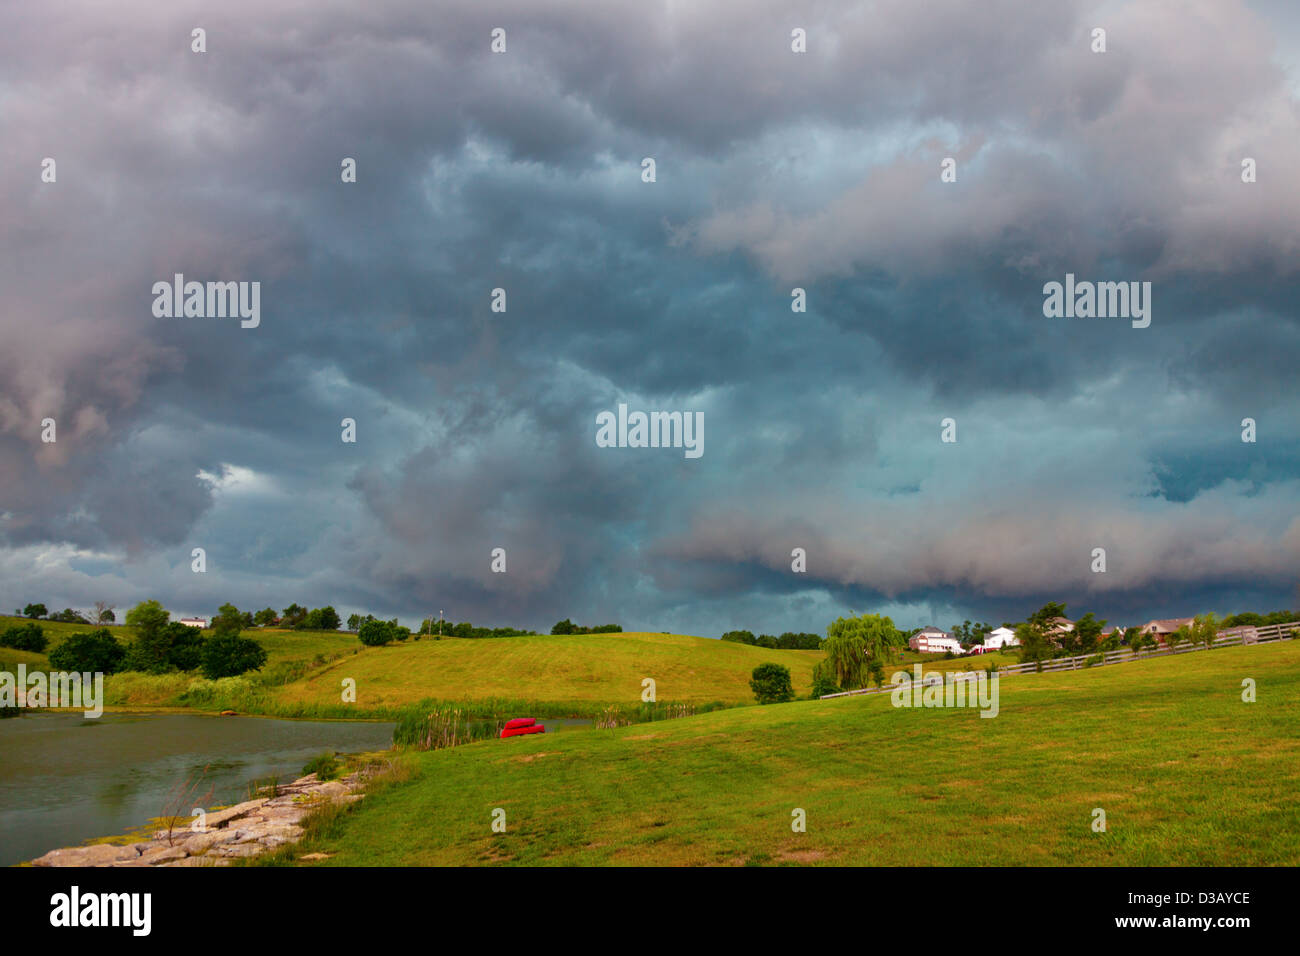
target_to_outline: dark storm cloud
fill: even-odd
[[[205,612],[229,597],[250,605],[324,602],[382,613],[542,625],[562,616],[658,629],[819,629],[832,614],[884,604],[898,616],[1012,616],[1060,594],[1128,610],[1285,597],[1297,550],[1295,461],[1296,195],[1286,174],[1300,163],[1294,99],[1273,56],[1271,25],[1236,3],[1147,3],[1100,10],[1086,4],[519,4],[276,5],[272,3],[29,12],[0,33],[3,336],[0,364],[0,553],[12,588],[61,604],[158,594],[181,611]],[[1084,278],[1151,279],[1157,290],[1152,328],[1043,320],[1041,286],[1071,270]],[[617,405],[705,411],[705,457],[595,448],[595,414]],[[263,324],[152,318],[150,285],[173,275],[262,281]],[[1081,574],[1090,547],[1115,549],[1109,576]],[[1235,440],[1244,416],[1260,419],[1260,445]],[[959,445],[939,445],[939,419],[959,419]],[[208,549],[209,575],[188,574],[190,547]],[[938,183],[938,161],[958,158],[959,184]],[[1240,183],[1241,156],[1259,158],[1260,182]],[[791,547],[809,549],[808,575],[789,573]],[[58,184],[38,183],[41,157],[58,158]],[[1108,28],[1110,53],[1089,52],[1089,30]],[[488,53],[489,30],[507,28],[509,53]],[[40,444],[39,421],[58,418],[59,443]],[[788,52],[792,27],[808,30],[808,55]],[[508,549],[507,575],[487,570],[492,547]],[[208,30],[208,54],[189,52],[191,27]],[[338,182],[342,157],[357,158],[357,184]],[[790,312],[793,285],[808,288],[809,312]],[[658,183],[640,182],[641,157],[657,158]],[[358,420],[357,445],[338,440],[342,418]],[[492,288],[508,290],[508,313],[489,311]]]

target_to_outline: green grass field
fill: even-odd
[[[750,677],[756,665],[773,659],[789,667],[797,694],[810,692],[812,668],[822,655],[819,651],[770,650],[691,636],[641,633],[522,637],[495,639],[424,640],[362,650],[281,689],[284,702],[311,704],[338,700],[343,678],[355,679],[359,709],[394,707],[427,698],[462,701],[490,698],[506,698],[552,702],[635,704],[641,700],[643,678],[654,679],[658,701],[753,703]]]
[[[1001,681],[1000,716],[982,720],[976,710],[893,708],[888,695],[739,708],[616,730],[581,730],[405,755],[409,779],[379,789],[287,854],[330,853],[326,865],[606,864],[1102,865],[1297,865],[1300,857],[1300,642],[1225,649],[1076,672],[1008,677]],[[1258,702],[1243,703],[1240,682],[1249,676],[1258,683]],[[506,811],[507,833],[494,835],[489,826],[495,807]],[[806,810],[807,833],[791,832],[791,812]],[[1091,831],[1094,807],[1107,812],[1107,832]]]
[[[740,704],[754,702],[749,680],[756,665],[774,660],[789,667],[797,694],[810,693],[813,667],[822,655],[819,651],[772,650],[692,636],[642,633],[409,641],[376,648],[364,647],[352,633],[256,629],[243,632],[268,650],[268,662],[261,672],[227,681],[204,697],[189,693],[197,674],[115,674],[105,681],[109,707],[225,709],[282,716],[339,717],[385,716],[429,698],[469,705],[485,702],[537,705],[536,715],[592,715],[607,704],[634,706],[641,701],[643,678],[653,678],[659,702]],[[0,648],[0,665],[48,668],[48,656]],[[90,629],[86,626],[40,621],[52,649],[71,634]],[[341,702],[342,680],[356,681],[356,705]],[[124,643],[135,637],[130,627],[114,627],[111,632]],[[0,630],[22,620],[0,617]]]

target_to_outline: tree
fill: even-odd
[[[6,647],[15,649],[40,653],[44,651],[48,642],[40,625],[33,623],[25,624],[10,627],[0,634],[0,647]]]
[[[66,623],[83,624],[90,625],[91,621],[78,612],[70,608],[66,608],[62,611],[47,616],[50,621]]]
[[[1015,636],[1019,644],[1019,658],[1022,663],[1031,662],[1038,662],[1038,668],[1041,672],[1041,662],[1052,657],[1054,653],[1054,647],[1043,626],[1031,620],[1017,625],[1015,629]]]
[[[829,675],[822,673],[814,676],[811,698],[816,699],[826,695],[839,692],[841,689]]]
[[[837,618],[828,629],[828,638],[823,646],[827,656],[818,666],[821,673],[833,678],[838,685],[852,689],[863,687],[870,678],[878,685],[883,682],[883,665],[892,659],[894,651],[905,644],[904,637],[888,616],[865,614],[850,618]]]
[[[724,633],[721,637],[721,641],[741,643],[749,645],[755,644],[756,639],[753,633],[747,630],[735,630]]]
[[[210,626],[214,638],[238,636],[244,627],[245,621],[244,615],[237,607],[230,603],[226,603],[218,609],[218,614],[212,618]]]
[[[331,605],[322,608],[314,609],[304,616],[302,620],[296,625],[296,629],[311,630],[323,630],[330,631],[337,630],[341,622],[337,613]]]
[[[91,632],[73,634],[49,652],[50,668],[61,671],[112,674],[120,668],[127,651],[105,627]]]
[[[255,640],[239,637],[237,630],[234,634],[227,632],[204,641],[200,654],[201,666],[204,676],[212,680],[239,675],[251,670],[258,670],[266,663],[267,655],[265,649]]]
[[[1099,646],[1101,632],[1107,622],[1103,620],[1096,620],[1093,613],[1089,611],[1075,623],[1074,630],[1060,635],[1061,646],[1070,654],[1075,655],[1090,654],[1095,652]]]
[[[284,609],[281,615],[281,625],[288,628],[293,628],[305,618],[308,613],[307,609],[300,606],[293,602],[290,606]]]
[[[774,662],[766,662],[756,667],[752,672],[750,686],[758,703],[763,704],[784,702],[793,700],[794,694],[789,669]]]
[[[254,625],[263,627],[268,626],[274,623],[277,616],[274,610],[269,607],[257,612],[254,616]]]
[[[781,649],[810,649],[815,650],[821,647],[823,640],[819,635],[805,632],[784,632],[777,640],[777,647]]]
[[[115,614],[115,606],[101,600],[94,603],[94,615],[96,624],[115,623],[116,619]]]
[[[148,600],[141,602],[126,613],[125,623],[129,626],[139,629],[160,628],[170,620],[170,613],[156,600]]]
[[[570,620],[566,618],[553,626],[550,633],[553,635],[569,635],[575,633],[575,627]]]
[[[136,636],[131,646],[126,664],[127,669],[149,673],[163,673],[170,669],[168,658],[170,649],[171,637],[165,630],[170,618],[169,612],[156,600],[146,600],[127,612],[126,623],[136,629]]]
[[[1139,654],[1144,648],[1153,646],[1157,643],[1155,636],[1151,633],[1140,628],[1135,627],[1129,629],[1125,636],[1129,647],[1135,654]]]
[[[1190,637],[1193,642],[1201,644],[1208,649],[1212,648],[1214,642],[1218,635],[1220,624],[1216,614],[1212,612],[1207,612],[1196,617],[1190,629]]]
[[[171,668],[181,671],[191,671],[201,667],[201,653],[205,640],[201,629],[177,622],[171,622],[163,629],[170,639],[168,650],[167,661]]]
[[[23,610],[22,615],[26,617],[35,619],[45,617],[48,613],[46,606],[42,603],[28,603]]]
[[[358,636],[361,642],[368,646],[381,646],[388,643],[393,637],[388,622],[372,618],[362,623],[358,631]]]

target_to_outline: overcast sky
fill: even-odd
[[[297,603],[393,616],[547,628],[557,619],[687,633],[817,631],[848,610],[888,612],[900,626],[1019,619],[1050,599],[1125,625],[1160,616],[1295,607],[1300,576],[1300,307],[1300,88],[1296,5],[1279,2],[741,2],[181,3],[6,5],[0,21],[0,608],[162,600],[177,615]],[[596,447],[596,415],[618,406],[704,413],[704,451]],[[173,277],[261,282],[261,320],[154,317],[151,287]],[[1043,285],[1065,278],[1152,283],[1151,321],[1043,317]],[[807,313],[791,312],[792,288],[806,289]],[[807,549],[807,572],[791,571],[791,549]],[[957,182],[939,181],[943,158],[956,159]],[[357,182],[341,182],[342,158],[357,160]],[[791,52],[793,28],[807,30],[807,53]],[[192,28],[206,29],[206,53],[191,52]],[[1241,182],[1244,157],[1256,159],[1257,183]],[[507,551],[507,573],[489,570],[496,547]],[[506,30],[506,53],[490,51],[494,27]],[[340,422],[356,419],[357,442],[343,443]],[[207,572],[191,571],[193,548],[206,549]],[[942,419],[955,419],[957,442],[941,442]],[[1106,29],[1106,53],[1091,51],[1093,28]],[[56,159],[56,182],[41,182],[43,158]],[[56,419],[57,441],[42,442],[42,419]],[[1242,419],[1256,420],[1257,442],[1242,442]],[[1093,548],[1106,548],[1106,573],[1093,573]],[[656,182],[642,182],[642,158],[655,158]],[[507,312],[490,309],[496,287],[507,290]]]

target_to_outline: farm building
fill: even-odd
[[[181,618],[178,622],[184,625],[197,628],[204,629],[208,627],[208,623],[206,619],[200,618]]]

